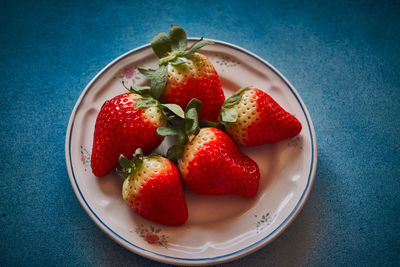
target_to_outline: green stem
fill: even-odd
[[[219,127],[219,123],[209,121],[205,120],[201,120],[200,122],[200,126],[203,127],[212,127],[217,128]]]

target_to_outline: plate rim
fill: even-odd
[[[71,134],[73,129],[76,113],[84,97],[95,82],[110,68],[125,58],[140,51],[151,47],[150,43],[145,44],[131,50],[114,59],[97,73],[93,79],[87,84],[77,100],[70,116],[65,138],[65,159],[69,178],[75,194],[85,211],[98,227],[116,242],[130,251],[150,259],[165,263],[180,265],[182,264],[189,265],[206,265],[227,262],[243,257],[267,245],[280,235],[293,221],[303,208],[309,196],[315,177],[317,166],[317,142],[314,127],[310,116],[308,110],[294,86],[272,65],[267,61],[255,54],[239,46],[223,41],[206,38],[216,44],[231,48],[252,57],[274,72],[289,88],[298,102],[305,116],[311,141],[311,160],[310,169],[305,189],[293,209],[281,224],[270,233],[259,240],[245,247],[230,253],[213,257],[201,258],[184,258],[165,255],[143,248],[125,239],[105,224],[91,208],[85,199],[77,183],[72,165],[71,147],[70,147],[72,135]],[[201,38],[196,37],[189,37],[188,41],[196,41]]]

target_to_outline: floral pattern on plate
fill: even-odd
[[[160,233],[163,230],[160,228],[154,228],[154,226],[146,227],[142,224],[140,224],[137,228],[136,226],[135,233],[136,233],[144,240],[149,244],[154,245],[159,245],[168,248],[168,236],[165,235]]]
[[[80,152],[81,156],[80,159],[85,169],[86,172],[89,167],[90,167],[90,162],[91,154],[89,150],[85,147],[82,144],[80,147]]]
[[[269,212],[267,213],[262,215],[262,216],[255,215],[253,216],[259,220],[255,223],[256,225],[256,232],[259,233],[265,229],[269,226],[270,226],[272,221],[273,221],[273,217]]]
[[[236,60],[232,57],[224,55],[215,55],[217,59],[215,60],[215,64],[216,64],[220,66],[224,66],[229,68],[234,67],[240,65],[240,62]]]
[[[143,79],[144,76],[139,72],[138,67],[126,67],[121,74],[117,76],[121,83],[124,87],[129,88],[129,87],[137,84],[139,80]]]
[[[292,147],[297,148],[301,150],[303,149],[302,141],[300,137],[298,136],[297,136],[293,138],[288,141],[287,145]]]

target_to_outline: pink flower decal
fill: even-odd
[[[152,226],[148,227],[146,227],[142,224],[135,229],[136,233],[145,241],[149,244],[154,245],[159,245],[168,248],[168,236],[165,235],[160,233],[163,230],[160,228],[157,229]]]
[[[81,155],[80,159],[85,169],[86,172],[87,170],[87,169],[90,165],[90,161],[91,155],[88,149],[81,145],[80,148],[80,153]]]
[[[135,69],[131,68],[127,68],[129,69],[125,69],[124,73],[124,77],[127,79],[129,79],[135,76],[136,72],[135,73]]]
[[[159,236],[150,232],[147,232],[144,238],[144,240],[150,244],[156,244],[159,240],[161,238],[157,237]]]

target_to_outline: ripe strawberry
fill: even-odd
[[[204,120],[217,121],[220,109],[225,99],[219,77],[211,62],[207,58],[207,57],[199,53],[195,53],[187,57],[188,61],[182,64],[177,66],[170,64],[168,66],[168,79],[165,90],[161,96],[166,102],[178,104],[184,109],[192,98],[198,98],[203,104],[204,109],[201,112],[199,117]]]
[[[141,216],[151,221],[166,225],[175,226],[180,225],[185,223],[188,217],[188,211],[184,196],[183,187],[180,178],[179,172],[176,166],[169,160],[157,154],[152,154],[144,157],[140,148],[135,153],[133,160],[126,159],[122,154],[120,158],[120,163],[123,168],[119,173],[125,180],[123,184],[122,193],[123,199],[132,210]]]
[[[130,157],[137,148],[141,147],[146,153],[150,152],[160,145],[164,138],[156,135],[156,129],[167,124],[166,116],[167,110],[174,109],[174,105],[162,105],[152,98],[146,95],[142,96],[136,93],[125,93],[115,97],[104,104],[101,109],[96,120],[91,161],[92,172],[99,177],[103,177],[113,169],[118,166],[118,159],[121,154]],[[134,89],[145,91],[146,88],[135,87],[130,89],[133,92],[138,92]]]
[[[187,41],[186,34],[180,26],[172,24],[169,35],[162,33],[155,36],[151,43],[154,52],[159,58],[159,70],[147,70],[139,69],[142,73],[150,78],[152,89],[157,92],[153,96],[157,98],[160,96],[165,102],[179,104],[184,110],[192,98],[198,98],[203,104],[203,109],[200,114],[200,119],[208,120],[213,122],[217,121],[220,110],[225,98],[219,77],[215,69],[206,56],[196,52],[198,49],[213,42],[202,39],[187,49]]]
[[[252,197],[257,193],[259,185],[260,173],[257,164],[250,158],[241,152],[227,134],[216,128],[209,127],[200,129],[198,127],[197,114],[196,107],[190,102],[186,111],[183,129],[175,128],[161,127],[157,129],[157,133],[164,136],[173,135],[178,135],[178,144],[168,149],[167,157],[178,159],[178,164],[184,184],[192,191],[200,194],[215,195],[235,194],[245,197]]]
[[[293,137],[299,134],[302,128],[301,124],[294,116],[287,112],[275,101],[266,93],[258,89],[245,87],[241,89],[225,101],[221,111],[220,121],[225,125],[225,129],[229,136],[238,144],[244,146],[256,146],[264,144],[276,142]]]
[[[252,197],[257,193],[259,184],[260,174],[257,164],[251,159],[239,150],[229,136],[219,129],[208,127],[210,128],[202,128],[197,136],[196,136],[185,146],[182,158],[179,161],[179,168],[184,182],[187,187],[194,192],[201,194],[214,195],[235,194],[247,197]]]

